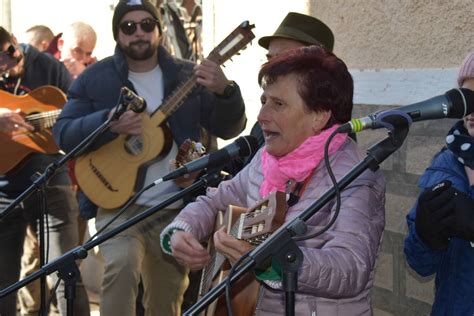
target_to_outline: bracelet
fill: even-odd
[[[166,233],[162,235],[161,246],[164,252],[171,255],[172,254],[171,239],[172,235],[177,231],[184,231],[183,229],[175,227],[169,229]]]

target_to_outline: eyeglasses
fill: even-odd
[[[119,26],[120,30],[126,35],[131,35],[135,33],[137,29],[137,25],[139,24],[142,30],[147,33],[153,32],[154,29],[158,22],[157,20],[149,19],[151,18],[146,18],[139,22],[129,21],[122,22]]]

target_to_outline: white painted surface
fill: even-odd
[[[457,87],[456,79],[458,70],[455,68],[447,69],[392,69],[360,70],[354,69],[350,70],[354,80],[354,104],[405,105],[421,101],[442,94],[451,89]]]

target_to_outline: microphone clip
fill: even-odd
[[[398,127],[405,128],[409,128],[413,121],[411,117],[406,113],[399,110],[395,109],[393,110],[389,110],[383,111],[375,115],[374,126],[383,127],[392,132]]]
[[[131,90],[127,87],[121,87],[122,105],[125,109],[129,109],[137,113],[140,113],[146,110],[146,103],[145,99],[137,95]]]

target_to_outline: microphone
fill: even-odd
[[[371,114],[369,116],[357,119],[353,119],[349,122],[341,125],[337,130],[340,133],[359,132],[366,129],[376,129],[388,126],[381,120],[389,114],[396,114],[401,112],[407,115],[414,122],[426,120],[448,118],[462,118],[470,113],[474,112],[474,91],[464,88],[448,90],[444,95],[437,96],[430,99],[391,110],[381,111]]]
[[[207,168],[217,167],[222,165],[235,158],[240,157],[249,156],[258,149],[258,143],[256,138],[252,136],[243,136],[240,137],[232,143],[217,151],[190,162],[175,170],[162,178],[163,181],[174,179],[189,173]]]
[[[146,110],[146,103],[145,99],[141,97],[136,95],[133,91],[128,88],[124,86],[124,87],[121,88],[121,92],[123,97],[124,102],[123,105],[136,113],[140,113]]]

